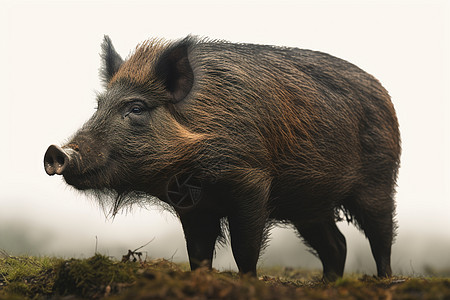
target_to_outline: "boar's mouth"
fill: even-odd
[[[120,171],[119,165],[114,158],[114,154],[105,155],[103,151],[101,156],[94,155],[95,158],[82,155],[79,147],[74,147],[74,143],[67,146],[60,147],[56,145],[51,145],[47,150],[44,156],[44,166],[45,170],[48,175],[62,175],[67,184],[84,193],[95,198],[103,209],[107,215],[115,216],[119,211],[125,207],[130,207],[137,203],[144,205],[155,203],[160,203],[155,196],[152,196],[143,191],[137,191],[133,186],[133,182],[118,182],[113,179],[130,177]]]
[[[75,169],[68,168],[62,175],[67,184],[68,184],[79,190],[102,189],[106,188],[105,184],[99,184],[99,178],[101,173],[102,175],[102,170],[95,169],[83,170],[83,172],[76,172]]]
[[[107,190],[112,189],[119,192],[126,189],[123,183],[113,182],[115,178],[111,175],[120,173],[113,160],[107,159],[102,164],[92,163],[88,161],[78,154],[72,160],[62,174],[66,183],[79,190],[85,191],[86,190]]]

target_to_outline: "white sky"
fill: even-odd
[[[397,194],[399,233],[393,252],[393,272],[413,272],[428,264],[438,267],[450,266],[450,257],[441,257],[450,250],[450,1],[187,1],[183,2],[163,1],[0,1],[0,97],[2,114],[0,120],[0,248],[16,252],[15,244],[25,239],[33,242],[21,250],[32,254],[38,249],[45,254],[88,256],[93,254],[96,235],[99,240],[99,250],[114,255],[133,249],[156,237],[146,249],[152,257],[187,259],[181,227],[175,218],[154,208],[150,210],[135,209],[132,213],[121,215],[114,222],[108,221],[94,203],[65,185],[61,178],[47,176],[43,169],[43,155],[49,144],[65,142],[89,117],[95,108],[95,91],[101,90],[98,74],[100,44],[104,34],[110,35],[117,51],[125,58],[139,43],[150,37],[179,38],[192,34],[233,41],[300,47],[327,52],[356,64],[379,79],[389,92],[396,107],[401,127],[403,154]],[[291,231],[277,229],[270,247],[262,260],[263,264],[280,263],[311,267],[320,267],[319,262],[309,256]],[[362,235],[342,224],[349,248],[347,269],[374,272],[375,268],[367,242]],[[226,248],[215,265],[222,268],[235,267]],[[295,259],[296,253],[309,259]]]

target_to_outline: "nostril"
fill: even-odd
[[[61,155],[57,155],[56,158],[56,162],[61,166],[65,164],[65,157]],[[53,161],[53,158],[52,159]]]
[[[54,164],[54,162],[53,157],[50,156],[45,158],[45,163],[52,165]]]

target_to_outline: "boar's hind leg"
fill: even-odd
[[[299,233],[306,243],[316,252],[322,263],[323,267],[323,275],[325,281],[334,281],[339,277],[343,277],[344,268],[346,257],[346,242],[345,238],[335,224],[334,220],[327,221],[329,222],[306,224],[293,222]]]
[[[269,214],[267,208],[267,202],[269,197],[270,185],[270,181],[262,176],[260,177],[255,174],[253,178],[244,178],[242,186],[232,190],[231,194],[232,206],[228,218],[233,255],[239,270],[240,274],[249,274],[256,277],[256,267],[259,256],[267,235],[267,230],[266,226]]]
[[[209,212],[202,212],[194,211],[179,215],[182,224],[185,236],[187,247],[191,270],[194,270],[200,267],[205,267],[212,268],[212,262],[216,240],[221,233],[220,222],[220,217],[214,215]]]
[[[390,262],[391,250],[393,239],[395,226],[393,218],[395,207],[393,199],[389,192],[374,192],[367,188],[361,195],[346,202],[344,205],[355,219],[359,226],[364,232],[369,241],[376,264],[377,268],[377,273],[379,277],[388,277],[392,275]]]

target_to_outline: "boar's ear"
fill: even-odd
[[[164,52],[159,59],[156,65],[156,76],[162,80],[165,85],[166,89],[175,103],[184,99],[190,91],[192,87],[194,79],[194,75],[188,57],[188,50],[192,42],[189,37],[172,45],[166,50]]]
[[[113,46],[110,38],[105,34],[103,42],[101,46],[102,50],[101,56],[102,60],[102,65],[100,71],[100,76],[105,86],[107,85],[123,63],[123,61],[119,54],[115,50]]]

